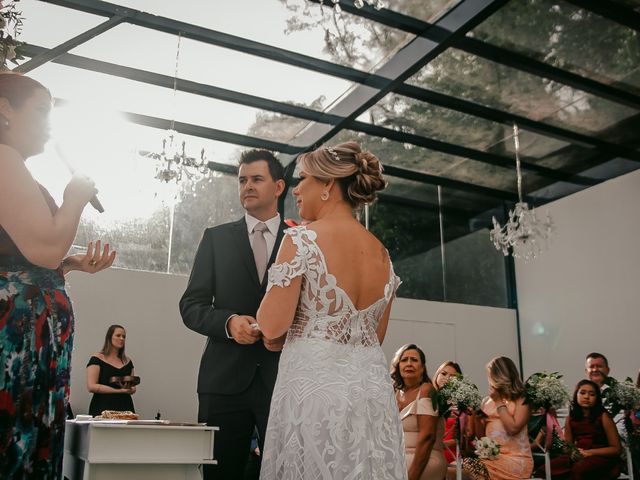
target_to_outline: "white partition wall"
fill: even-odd
[[[101,348],[107,327],[113,323],[122,324],[127,330],[127,352],[133,358],[136,374],[142,378],[133,402],[143,418],[153,418],[159,409],[163,418],[179,421],[196,421],[197,411],[196,379],[204,338],[185,328],[178,313],[178,302],[187,282],[187,277],[155,273],[112,269],[93,276],[74,272],[69,277],[69,288],[76,313],[76,334],[72,365],[72,388],[71,403],[75,413],[86,413],[91,396],[86,390],[85,367],[90,355]],[[486,389],[484,366],[493,355],[502,354],[517,358],[515,315],[514,310],[403,299],[398,299],[394,305],[387,336],[383,348],[389,360],[397,348],[406,342],[414,342],[424,347],[427,353],[429,370],[432,374],[440,363],[449,359],[457,360],[482,390]]]
[[[516,321],[515,310],[479,306],[405,299],[398,299],[392,310],[392,318],[387,335],[383,344],[383,349],[390,362],[396,349],[407,343],[416,343],[425,350],[429,374],[433,375],[438,366],[445,361],[452,360],[458,362],[464,371],[484,394],[488,386],[486,379],[485,365],[493,356],[503,355],[511,358],[518,364]]]
[[[522,330],[524,367],[526,374],[545,369],[565,372],[567,384],[571,387],[584,376],[584,356],[591,351],[601,352],[609,358],[613,376],[620,379],[630,376],[635,380],[640,366],[639,344],[640,334],[640,169],[547,205],[541,211],[548,209],[557,227],[556,235],[548,250],[531,263],[516,262],[518,300]]]

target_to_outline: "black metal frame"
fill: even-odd
[[[374,74],[194,25],[97,0],[41,0],[49,3],[110,18],[106,22],[50,50],[30,45],[25,52],[34,57],[15,70],[27,71],[49,61],[128,78],[137,81],[169,88],[173,88],[173,78],[136,69],[68,54],[70,49],[123,22],[172,34],[180,33],[183,37],[348,80],[356,83],[354,89],[329,110],[324,112],[180,79],[176,82],[179,90],[308,120],[313,123],[303,133],[285,144],[184,123],[177,123],[176,128],[184,133],[247,146],[273,149],[282,152],[286,162],[329,139],[342,129],[348,129],[490,164],[513,168],[513,159],[498,155],[358,121],[356,117],[391,92],[502,124],[517,123],[524,129],[589,149],[604,160],[618,156],[640,162],[640,153],[637,149],[585,135],[507,112],[404,83],[407,78],[450,46],[506,66],[548,78],[624,105],[640,108],[640,97],[630,93],[563,70],[525,56],[466,36],[467,32],[505,4],[509,0],[464,0],[433,24],[385,9],[356,8],[351,0],[340,0],[344,11],[417,35],[414,39]],[[387,175],[474,192],[509,201],[516,199],[513,193],[386,165]],[[637,12],[606,0],[567,0],[572,3],[637,30]],[[594,185],[602,181],[563,171],[540,166],[524,157],[522,168],[550,180],[569,182],[585,186]],[[168,120],[130,113],[129,118],[139,123],[157,128],[167,128]],[[286,172],[293,174],[291,164]]]

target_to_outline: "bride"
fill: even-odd
[[[394,273],[387,251],[377,238],[362,227],[352,213],[360,207],[375,200],[376,192],[386,187],[379,160],[369,152],[362,152],[357,142],[346,142],[331,148],[321,148],[299,157],[300,182],[293,191],[300,217],[313,223],[287,230],[276,261],[269,273],[268,291],[257,314],[257,321],[269,347],[273,340],[286,334],[277,380],[272,398],[260,480],[315,479],[378,479],[401,480],[406,478],[402,430],[384,355],[380,347],[386,331],[392,301],[400,281]]]

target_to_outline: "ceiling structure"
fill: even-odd
[[[355,8],[353,0],[340,0],[343,13],[336,18],[330,12],[318,21],[318,0],[252,0],[289,8],[288,27],[295,32],[307,28],[325,29],[324,57],[304,51],[305,46],[265,43],[260,30],[270,30],[270,21],[266,17],[258,29],[230,33],[214,27],[197,10],[199,2],[174,2],[175,16],[145,3],[149,13],[136,9],[137,1],[42,0],[35,2],[69,17],[71,38],[53,38],[42,44],[25,34],[23,54],[29,58],[15,69],[26,73],[51,63],[111,76],[170,93],[174,87],[173,68],[149,70],[143,54],[130,59],[119,46],[110,54],[94,54],[93,45],[108,45],[135,31],[130,44],[155,44],[164,40],[157,34],[181,35],[193,50],[191,66],[183,59],[185,74],[178,76],[175,86],[180,93],[201,99],[203,109],[211,99],[252,109],[266,121],[243,132],[212,126],[202,115],[192,121],[186,117],[176,119],[174,128],[184,134],[242,146],[264,148],[279,151],[291,180],[295,156],[319,145],[356,137],[381,158],[391,184],[380,202],[431,210],[440,209],[436,188],[446,189],[448,214],[465,222],[517,200],[512,126],[515,121],[521,129],[523,184],[527,200],[538,206],[640,167],[640,0],[462,0],[458,1],[388,0],[388,9]],[[218,63],[218,76],[196,71],[222,50],[233,53],[232,61],[255,61],[256,82],[265,85],[248,87],[224,79],[225,69],[233,70],[232,64]],[[124,113],[134,123],[160,129],[169,129],[172,117],[132,109]],[[290,83],[317,93],[325,102],[287,98],[284,93],[266,93],[277,84],[279,92]],[[282,66],[282,72],[265,79],[259,76],[263,63]],[[210,167],[228,172],[231,167],[212,162]],[[67,23],[50,28],[64,30]],[[78,14],[93,18],[86,22]]]

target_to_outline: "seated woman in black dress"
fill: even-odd
[[[91,357],[87,365],[87,388],[93,395],[89,408],[89,415],[98,416],[105,410],[130,411],[134,412],[134,407],[131,395],[135,393],[137,387],[123,388],[119,384],[110,382],[111,377],[134,376],[134,368],[132,360],[125,355],[125,348],[126,332],[123,326],[117,325],[111,325],[107,331],[103,348],[100,352]]]

